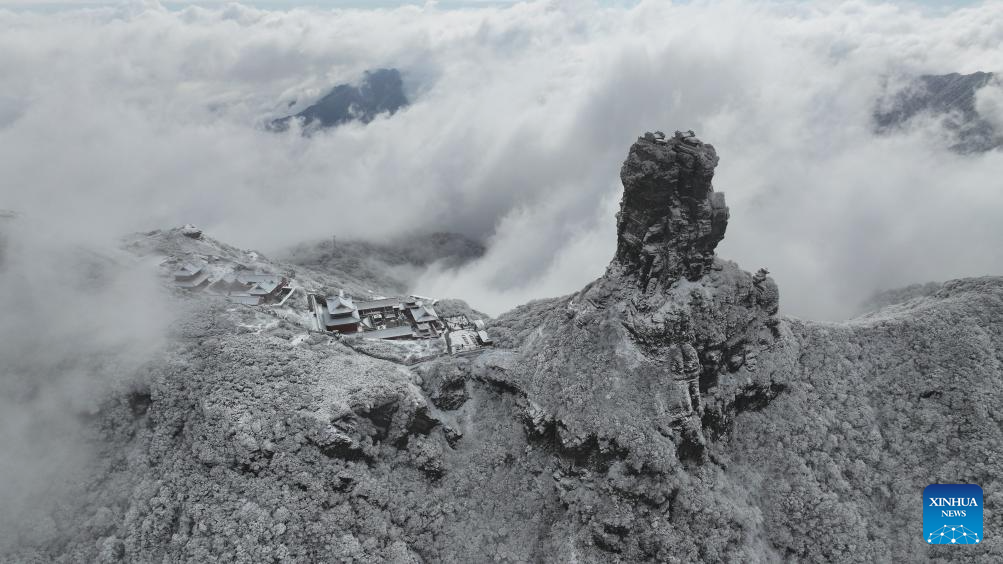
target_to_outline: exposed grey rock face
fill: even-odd
[[[712,146],[703,144],[695,137],[677,133],[676,137],[668,140],[650,133],[632,146],[621,171],[624,193],[618,218],[618,245],[615,262],[623,273],[636,278],[642,289],[653,279],[672,282],[682,277],[692,280],[699,279],[713,261],[714,249],[724,235],[728,217],[723,194],[714,193],[711,182],[718,158]]]
[[[292,120],[300,120],[307,130],[334,127],[355,120],[365,124],[370,122],[380,114],[387,113],[391,115],[409,104],[403,90],[403,84],[400,72],[395,68],[366,71],[359,85],[342,84],[335,87],[320,100],[294,115],[272,121],[268,126],[275,131],[285,131]]]
[[[638,244],[659,221],[646,214],[647,206],[678,193],[681,178],[700,178],[695,167],[666,174],[669,150],[644,137],[632,149],[625,167],[621,227],[637,226],[632,238],[621,245],[605,276],[574,296],[526,305],[492,323],[497,342],[519,349],[503,362],[499,354],[471,367],[475,378],[511,389],[522,399],[529,440],[551,445],[566,464],[558,480],[573,526],[575,550],[554,557],[594,561],[867,561],[965,559],[968,555],[928,549],[921,541],[920,491],[930,483],[975,482],[996,493],[998,465],[975,453],[1000,450],[999,395],[974,396],[963,390],[994,389],[1003,378],[999,353],[1003,320],[1003,278],[949,282],[846,324],[822,324],[777,318],[778,288],[762,270],[753,276],[715,257],[694,281],[683,265],[708,263],[677,257],[707,257],[692,241],[717,241],[706,214],[687,214],[685,209],[702,209],[699,201],[668,207],[669,225],[662,240],[682,242],[672,255],[653,245]],[[986,432],[974,451],[946,446],[975,439],[958,425],[958,417]],[[675,268],[675,276],[643,275],[647,256]],[[987,543],[979,557],[999,557],[1001,547]],[[698,193],[710,200],[708,177]],[[642,198],[630,198],[637,187],[647,190]],[[1003,523],[998,517],[987,517],[987,527]]]
[[[764,270],[751,274],[712,254],[727,221],[723,200],[710,189],[716,158],[712,148],[688,136],[659,141],[645,136],[632,147],[625,165],[618,251],[604,276],[573,295],[529,303],[489,323],[495,350],[407,366],[378,351],[346,345],[251,308],[190,301],[170,344],[133,388],[110,396],[103,408],[81,420],[97,453],[94,465],[43,531],[16,545],[0,543],[11,561],[180,562],[555,562],[1000,561],[1003,543],[991,536],[979,547],[930,547],[921,542],[921,491],[929,483],[975,482],[983,486],[988,507],[1000,503],[1003,435],[1003,278],[950,281],[847,323],[816,323],[778,317],[778,289]],[[1003,514],[986,510],[986,531],[1003,529]],[[213,242],[178,237],[184,245],[200,247]]]
[[[742,516],[716,507],[722,500],[697,493],[699,508],[677,501],[712,486],[698,476],[716,465],[713,444],[750,405],[766,404],[784,389],[796,363],[793,336],[777,317],[779,291],[765,271],[752,275],[714,257],[713,248],[724,236],[728,213],[721,194],[714,193],[710,181],[718,160],[713,148],[692,137],[679,135],[663,142],[649,134],[635,142],[623,167],[624,196],[618,218],[620,237],[617,253],[603,277],[569,298],[524,307],[499,319],[491,328],[503,343],[514,330],[524,336],[509,361],[473,367],[477,378],[502,382],[523,394],[528,432],[533,439],[553,445],[574,471],[561,470],[560,487],[573,499],[590,490],[588,502],[570,504],[569,513],[584,526],[576,529],[577,557],[596,562],[614,555],[627,561],[726,557],[697,539],[708,538],[699,528],[707,526],[726,539],[753,525]],[[760,549],[752,539],[729,557],[754,558]],[[628,500],[634,509],[628,513],[611,510]],[[515,320],[522,318],[530,325],[524,331]]]
[[[771,373],[755,375],[756,358],[780,339],[777,286],[762,270],[756,277],[714,257],[713,247],[723,238],[728,214],[721,194],[712,192],[711,177],[718,160],[713,148],[692,137],[679,135],[666,141],[642,137],[632,147],[623,168],[624,195],[619,214],[620,237],[617,253],[604,276],[562,304],[559,312],[537,322],[545,338],[531,339],[523,345],[519,374],[534,401],[556,415],[569,432],[568,440],[586,440],[600,429],[611,432],[609,413],[633,426],[635,416],[656,424],[648,428],[664,436],[646,438],[646,449],[661,443],[670,453],[683,448],[687,455],[701,460],[706,440],[699,421],[709,406],[722,418],[742,386],[751,382],[766,389],[773,383]],[[618,442],[636,440],[614,435],[601,438]]]
[[[888,98],[881,101],[874,115],[876,129],[882,133],[891,133],[908,125],[914,119],[923,115],[941,119],[944,127],[956,137],[951,143],[950,149],[962,153],[984,152],[1003,146],[1003,132],[997,131],[989,121],[979,114],[976,107],[976,92],[989,84],[994,78],[993,73],[977,72],[972,74],[922,75],[904,89],[890,94]]]

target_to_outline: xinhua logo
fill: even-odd
[[[972,484],[931,484],[925,488],[923,493],[924,503],[923,517],[924,539],[928,544],[980,544],[983,539],[983,492],[980,486]]]

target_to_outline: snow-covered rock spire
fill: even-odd
[[[623,275],[636,278],[641,288],[646,288],[652,279],[660,280],[665,287],[678,278],[699,279],[713,263],[715,246],[723,239],[728,219],[728,210],[722,193],[715,193],[711,182],[718,157],[712,145],[703,143],[692,134],[676,132],[673,137],[667,138],[659,133],[647,133],[634,143],[621,170],[624,192],[618,217],[618,248],[611,268],[619,269]]]

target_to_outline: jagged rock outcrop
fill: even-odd
[[[713,262],[715,246],[723,239],[728,219],[728,211],[722,194],[714,192],[711,182],[718,158],[713,146],[704,144],[691,134],[677,133],[675,137],[667,140],[663,135],[647,134],[633,145],[621,170],[624,192],[618,217],[618,244],[614,264],[623,274],[633,276],[644,290],[653,279],[669,284],[683,277],[692,281],[700,278]]]
[[[668,138],[648,133],[632,146],[621,173],[625,190],[618,218],[618,249],[604,276],[572,296],[547,303],[543,311],[512,312],[534,326],[528,332],[506,315],[491,327],[504,343],[512,330],[526,335],[509,359],[501,352],[479,359],[472,371],[476,378],[515,390],[524,403],[527,430],[532,440],[551,445],[558,457],[586,473],[562,471],[558,487],[574,501],[568,511],[586,525],[576,530],[580,558],[598,561],[613,555],[625,560],[713,558],[714,553],[694,542],[692,522],[702,522],[737,540],[749,535],[756,524],[719,506],[720,500],[702,496],[699,508],[679,501],[708,486],[699,476],[715,466],[714,441],[731,430],[735,418],[743,412],[763,408],[786,387],[797,359],[797,343],[778,317],[778,289],[764,269],[754,275],[714,256],[714,248],[724,236],[728,215],[722,194],[713,191],[711,181],[718,158],[713,148],[687,133]],[[735,557],[752,557],[753,540],[745,539]],[[628,515],[611,509],[627,501],[637,509]],[[589,510],[579,504],[583,492],[590,491]]]
[[[185,224],[180,230],[181,234],[189,238],[194,239],[201,239],[203,234],[202,230],[191,224]]]
[[[718,159],[714,149],[687,133],[665,139],[648,133],[633,145],[621,172],[625,192],[618,217],[619,235],[617,252],[603,277],[566,301],[563,314],[547,320],[541,326],[552,338],[530,341],[524,349],[532,358],[521,364],[533,370],[527,377],[527,387],[537,393],[539,403],[568,414],[564,424],[588,414],[598,421],[604,413],[623,411],[661,421],[677,448],[697,448],[705,441],[698,421],[709,406],[720,412],[714,417],[726,417],[724,412],[744,386],[782,386],[786,375],[778,373],[755,374],[758,356],[783,339],[778,316],[778,288],[763,269],[755,276],[715,257],[714,248],[724,236],[728,214],[723,195],[713,191],[711,181]],[[582,386],[592,397],[561,398],[565,390]],[[584,350],[592,362],[575,371]],[[610,372],[630,385],[610,385]],[[684,433],[668,431],[670,427],[686,428]],[[597,381],[582,385],[593,374]]]
[[[681,134],[665,141],[649,133],[632,147],[623,171],[625,196],[620,210],[618,250],[604,277],[572,296],[522,306],[491,324],[498,342],[519,349],[510,359],[484,358],[474,377],[519,391],[528,435],[551,447],[574,471],[563,470],[557,483],[576,527],[576,556],[582,560],[665,561],[879,561],[966,558],[946,551],[929,552],[921,541],[919,494],[928,483],[975,482],[988,491],[1000,491],[993,475],[1003,467],[972,452],[942,446],[973,437],[956,423],[957,417],[991,431],[978,439],[982,452],[1001,448],[999,394],[993,393],[956,413],[969,399],[963,389],[996,389],[1003,378],[1000,350],[1003,319],[1003,278],[956,281],[846,324],[817,324],[778,316],[778,288],[763,269],[752,275],[712,254],[725,229],[726,211],[709,180],[717,159],[712,148]],[[1001,547],[986,543],[984,556],[1001,553]]]

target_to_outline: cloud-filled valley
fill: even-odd
[[[929,483],[982,485],[988,505],[1000,498],[1000,469],[1003,306],[1003,0],[936,8],[925,2],[696,0],[394,1],[322,0],[316,9],[299,0],[79,2],[0,0],[0,287],[0,562],[309,562],[912,561],[953,556],[919,541],[919,492]],[[986,531],[1003,528],[1000,512],[986,511]],[[988,536],[981,553],[1000,556],[1002,546]]]
[[[722,155],[714,185],[727,196],[733,220],[719,254],[751,270],[766,266],[780,284],[783,312],[808,318],[845,318],[866,296],[883,287],[1001,272],[1003,152],[959,155],[946,150],[936,121],[918,122],[900,135],[876,136],[870,118],[886,87],[919,74],[1003,70],[1003,4],[991,2],[943,14],[863,2],[789,4],[641,2],[628,8],[556,1],[454,11],[430,5],[374,10],[261,10],[236,4],[168,10],[150,2],[49,13],[0,10],[0,179],[0,208],[14,209],[69,239],[102,242],[126,232],[193,223],[231,244],[275,253],[302,241],[331,237],[387,239],[415,231],[454,231],[486,241],[487,255],[457,271],[429,269],[415,285],[422,294],[463,298],[494,315],[528,300],[571,292],[602,273],[615,247],[615,213],[621,189],[618,173],[628,145],[645,130],[693,129]],[[374,67],[400,68],[411,105],[394,116],[305,136],[267,131],[263,124]],[[978,94],[989,120],[999,118],[1001,91],[997,81]]]

